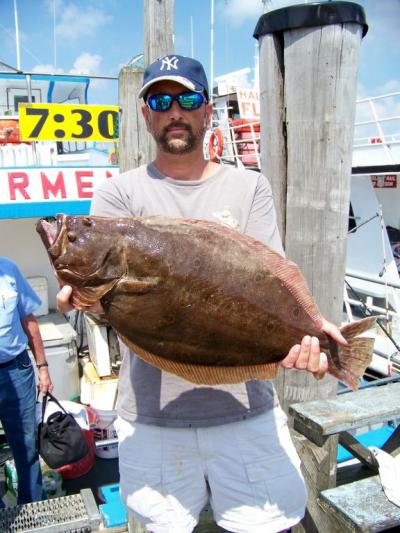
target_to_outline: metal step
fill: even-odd
[[[101,520],[99,511],[91,489],[84,489],[78,494],[71,495],[17,506],[4,509],[0,509],[0,532],[5,533],[25,533],[29,532],[42,533],[89,533],[98,530]]]

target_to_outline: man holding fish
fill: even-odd
[[[260,533],[285,531],[300,521],[305,512],[306,492],[300,469],[300,461],[290,438],[286,417],[281,409],[271,381],[252,380],[229,384],[199,385],[149,364],[122,344],[123,358],[119,379],[118,418],[115,424],[119,440],[120,483],[122,496],[131,514],[152,533],[190,533],[196,527],[201,510],[209,499],[212,505],[216,522],[227,531],[239,533]],[[282,245],[277,228],[271,189],[267,179],[261,173],[220,165],[205,159],[203,153],[204,136],[211,123],[212,111],[207,80],[202,65],[194,59],[177,55],[170,55],[159,59],[147,67],[139,96],[144,100],[142,111],[148,129],[157,144],[157,155],[153,162],[110,179],[94,192],[91,215],[110,217],[147,217],[158,215],[216,222],[238,231],[237,236],[245,233],[283,255]],[[310,371],[318,380],[328,371],[327,356],[321,352],[318,337],[307,335],[290,349],[280,366]],[[58,294],[58,307],[63,313],[73,306],[88,310],[82,301],[74,300],[72,288],[67,283]],[[340,345],[348,345],[338,328],[321,317],[318,326]],[[179,242],[174,253],[180,254]]]

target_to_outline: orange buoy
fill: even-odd
[[[215,128],[212,132],[209,141],[209,154],[211,161],[219,162],[223,152],[224,142],[222,131],[218,128]],[[217,145],[216,143],[217,140]]]

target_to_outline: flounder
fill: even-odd
[[[211,384],[242,382],[251,379],[269,379],[275,377],[279,363],[294,345],[300,343],[304,335],[316,336],[320,341],[321,349],[327,353],[330,373],[354,389],[372,358],[373,339],[358,336],[374,324],[375,316],[343,326],[341,332],[348,342],[348,346],[339,345],[322,330],[322,316],[297,265],[283,257],[259,241],[218,224],[202,220],[163,217],[110,218],[106,217],[57,215],[56,224],[40,219],[37,227],[60,283],[72,285],[74,302],[89,305],[100,300],[107,320],[128,347],[147,362],[196,383]]]

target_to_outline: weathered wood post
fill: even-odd
[[[146,66],[159,57],[166,54],[173,53],[174,49],[174,0],[144,0],[143,4],[144,8],[144,64]]]
[[[317,4],[296,5],[266,13],[260,19],[254,32],[260,43],[261,145],[262,169],[270,179],[277,205],[279,224],[287,255],[300,265],[323,315],[338,324],[341,320],[350,191],[350,181],[358,63],[360,43],[366,27],[363,9],[352,2],[330,2]],[[336,392],[336,381],[330,378],[317,383],[313,377],[303,372],[287,371],[282,373],[278,386],[283,403],[313,399]]]
[[[119,156],[119,164],[120,172],[124,172],[130,169],[135,168],[151,160],[151,154],[152,148],[150,135],[147,132],[145,123],[141,115],[141,102],[137,97],[142,84],[143,74],[143,69],[123,66],[119,74],[119,89],[120,123]]]
[[[358,64],[361,40],[367,29],[363,8],[351,2],[330,2],[314,4],[296,5],[266,13],[260,19],[254,33],[260,44],[261,152],[262,170],[271,181],[278,214],[278,222],[287,256],[299,265],[324,316],[337,324],[341,323],[350,191],[350,182]],[[336,440],[331,438],[323,447],[315,447],[300,435],[293,432],[295,443],[303,461],[303,470],[308,487],[309,499],[306,517],[296,530],[315,531],[334,531],[333,525],[328,525],[317,503],[319,491],[334,485],[336,473]],[[291,403],[336,395],[337,382],[329,376],[318,382],[310,375],[303,372],[281,370],[276,383],[278,393],[285,411]]]
[[[121,173],[125,171],[151,161],[155,155],[155,146],[151,137],[148,133],[140,111],[141,103],[137,97],[142,83],[143,69],[126,66],[121,69],[119,76],[119,104],[121,109],[119,155],[119,165]],[[144,65],[146,66],[158,57],[173,52],[173,22],[174,0],[144,0],[143,4],[144,14]]]

